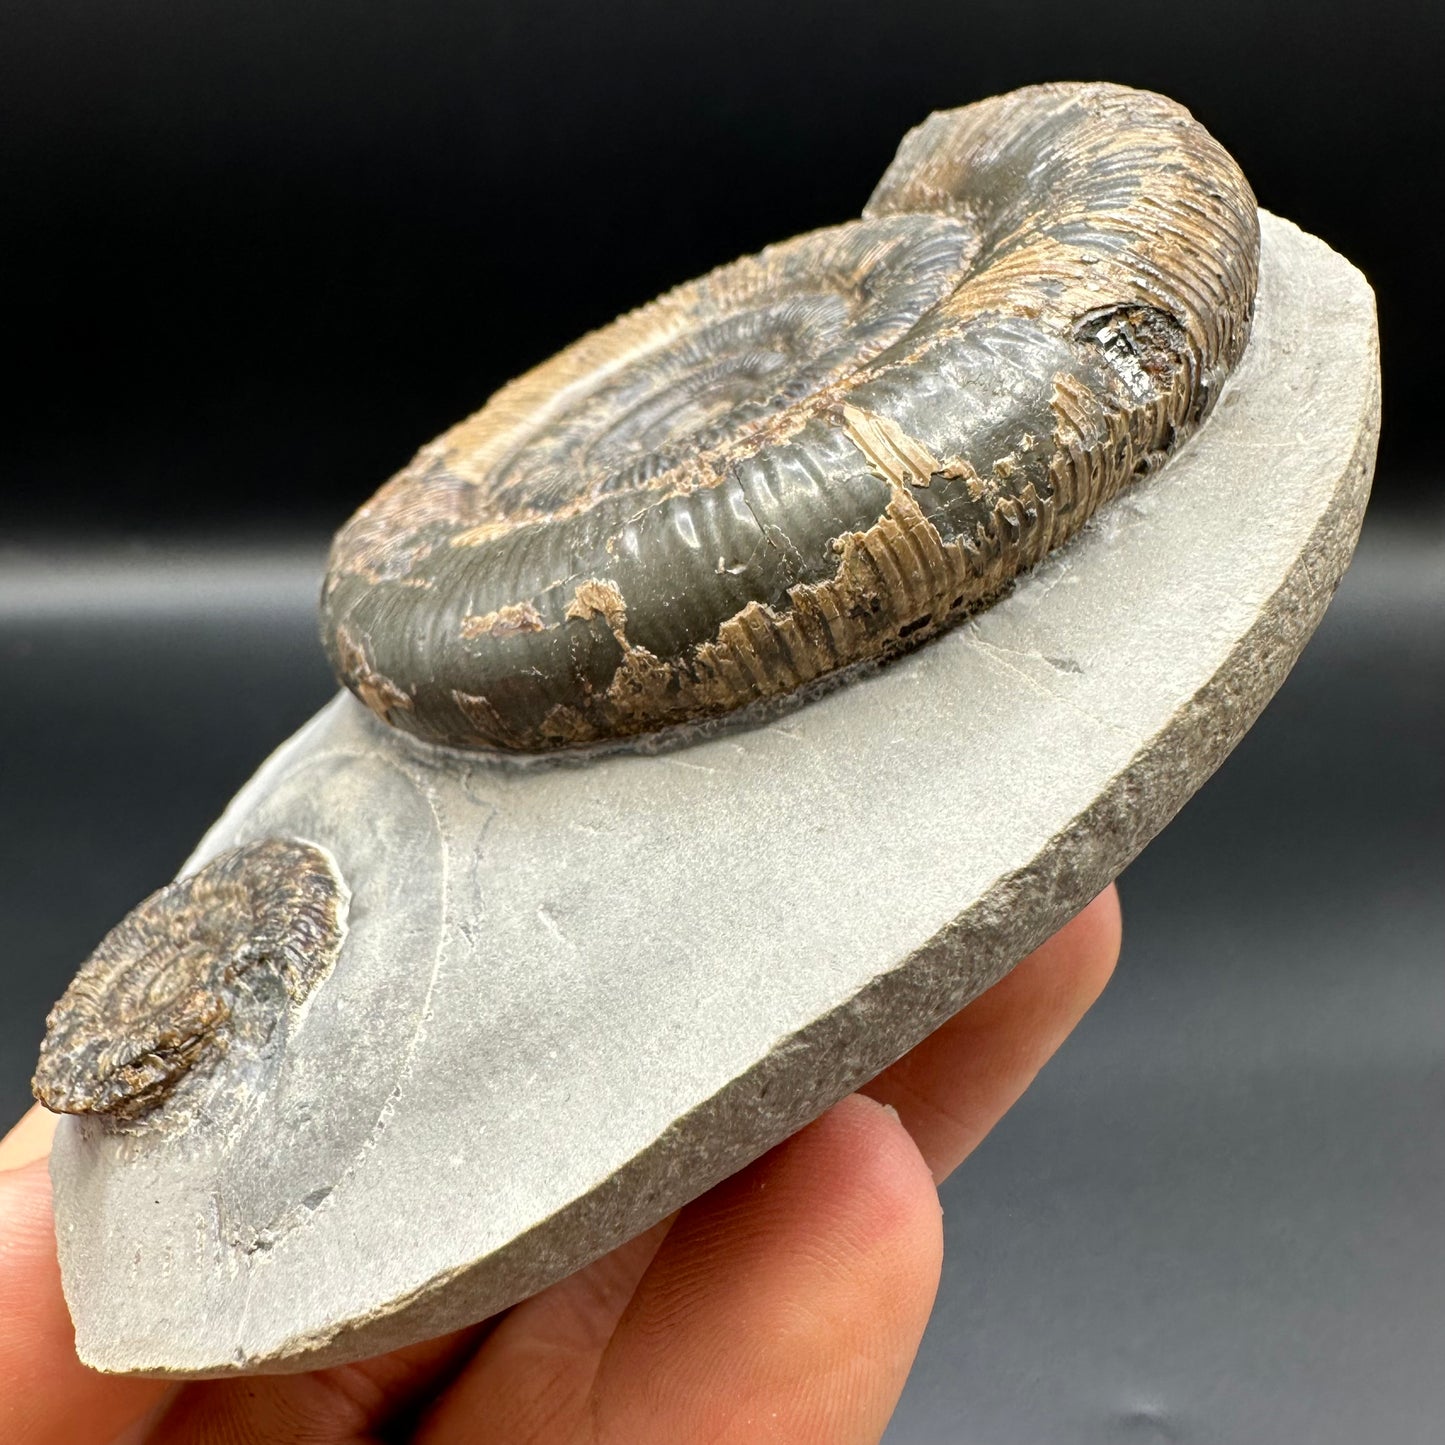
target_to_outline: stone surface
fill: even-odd
[[[188,868],[252,838],[291,833],[329,849],[353,894],[343,954],[279,1048],[229,1060],[215,1080],[217,1107],[185,1127],[64,1119],[52,1160],[63,1275],[83,1359],[103,1369],[189,1374],[308,1368],[372,1353],[479,1318],[569,1272],[732,1172],[892,1060],[1002,973],[1114,876],[1220,762],[1279,684],[1322,613],[1352,549],[1368,490],[1379,408],[1373,305],[1364,279],[1319,242],[1268,216],[1255,340],[1209,423],[1178,459],[1120,499],[993,610],[898,663],[751,731],[728,731],[671,752],[526,768],[440,754],[389,733],[349,697],[339,698],[269,760],[203,842]]]

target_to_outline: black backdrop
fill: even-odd
[[[1445,9],[1423,0],[1215,0],[1211,3],[936,3],[932,0],[645,0],[641,3],[312,0],[50,0],[6,7],[0,22],[0,163],[3,167],[6,315],[13,370],[0,446],[4,525],[27,534],[183,531],[230,535],[283,524],[330,529],[422,442],[479,404],[493,387],[587,329],[682,279],[776,238],[855,215],[904,130],[928,112],[1042,78],[1109,78],[1166,91],[1187,104],[1240,159],[1262,203],[1317,232],[1363,267],[1380,292],[1388,412],[1376,501],[1399,505],[1429,496],[1435,306],[1429,303],[1442,201],[1439,80]]]

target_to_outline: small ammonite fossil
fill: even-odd
[[[136,1119],[161,1103],[189,1070],[226,1052],[238,1028],[264,1042],[282,1009],[300,1003],[333,965],[343,941],[349,893],[329,852],[293,838],[271,838],[237,847],[145,899],[102,940],[50,1014],[33,1086],[37,1099],[52,1111]]]
[[[439,744],[537,751],[607,740],[717,716],[912,645],[993,599],[1133,477],[1165,458],[1204,416],[1247,343],[1260,243],[1254,196],[1235,162],[1176,102],[1106,83],[1031,87],[931,118],[908,135],[859,220],[803,235],[721,268],[587,336],[495,394],[483,409],[428,446],[339,532],[323,596],[323,633],[341,680],[387,723]]]

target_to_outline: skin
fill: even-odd
[[[858,1445],[879,1440],[898,1398],[931,1310],[941,1267],[942,1231],[937,1185],[975,1149],[1097,998],[1112,972],[1121,942],[1118,902],[1112,887],[1010,974],[857,1094],[647,1234],[490,1322],[386,1356],[310,1374],[176,1384],[99,1375],[78,1362],[56,1262],[46,1162],[55,1117],[32,1109],[0,1144],[0,1439],[45,1445],[347,1445],[397,1440],[419,1445],[782,1445]]]

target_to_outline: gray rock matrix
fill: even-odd
[[[261,1051],[237,1051],[143,1122],[62,1119],[52,1159],[62,1273],[82,1359],[102,1370],[196,1376],[307,1369],[374,1354],[484,1317],[568,1274],[732,1173],[875,1074],[1004,973],[1113,878],[1223,760],[1282,681],[1322,614],[1355,546],[1379,428],[1374,300],[1362,276],[1319,241],[1267,214],[1254,339],[1211,418],[1179,456],[1114,502],[992,609],[903,659],[751,730],[730,729],[669,751],[527,767],[433,749],[388,730],[342,694],[268,760],[200,845],[185,872],[231,847],[279,833],[313,841],[334,856],[353,897],[346,941],[333,971]]]

